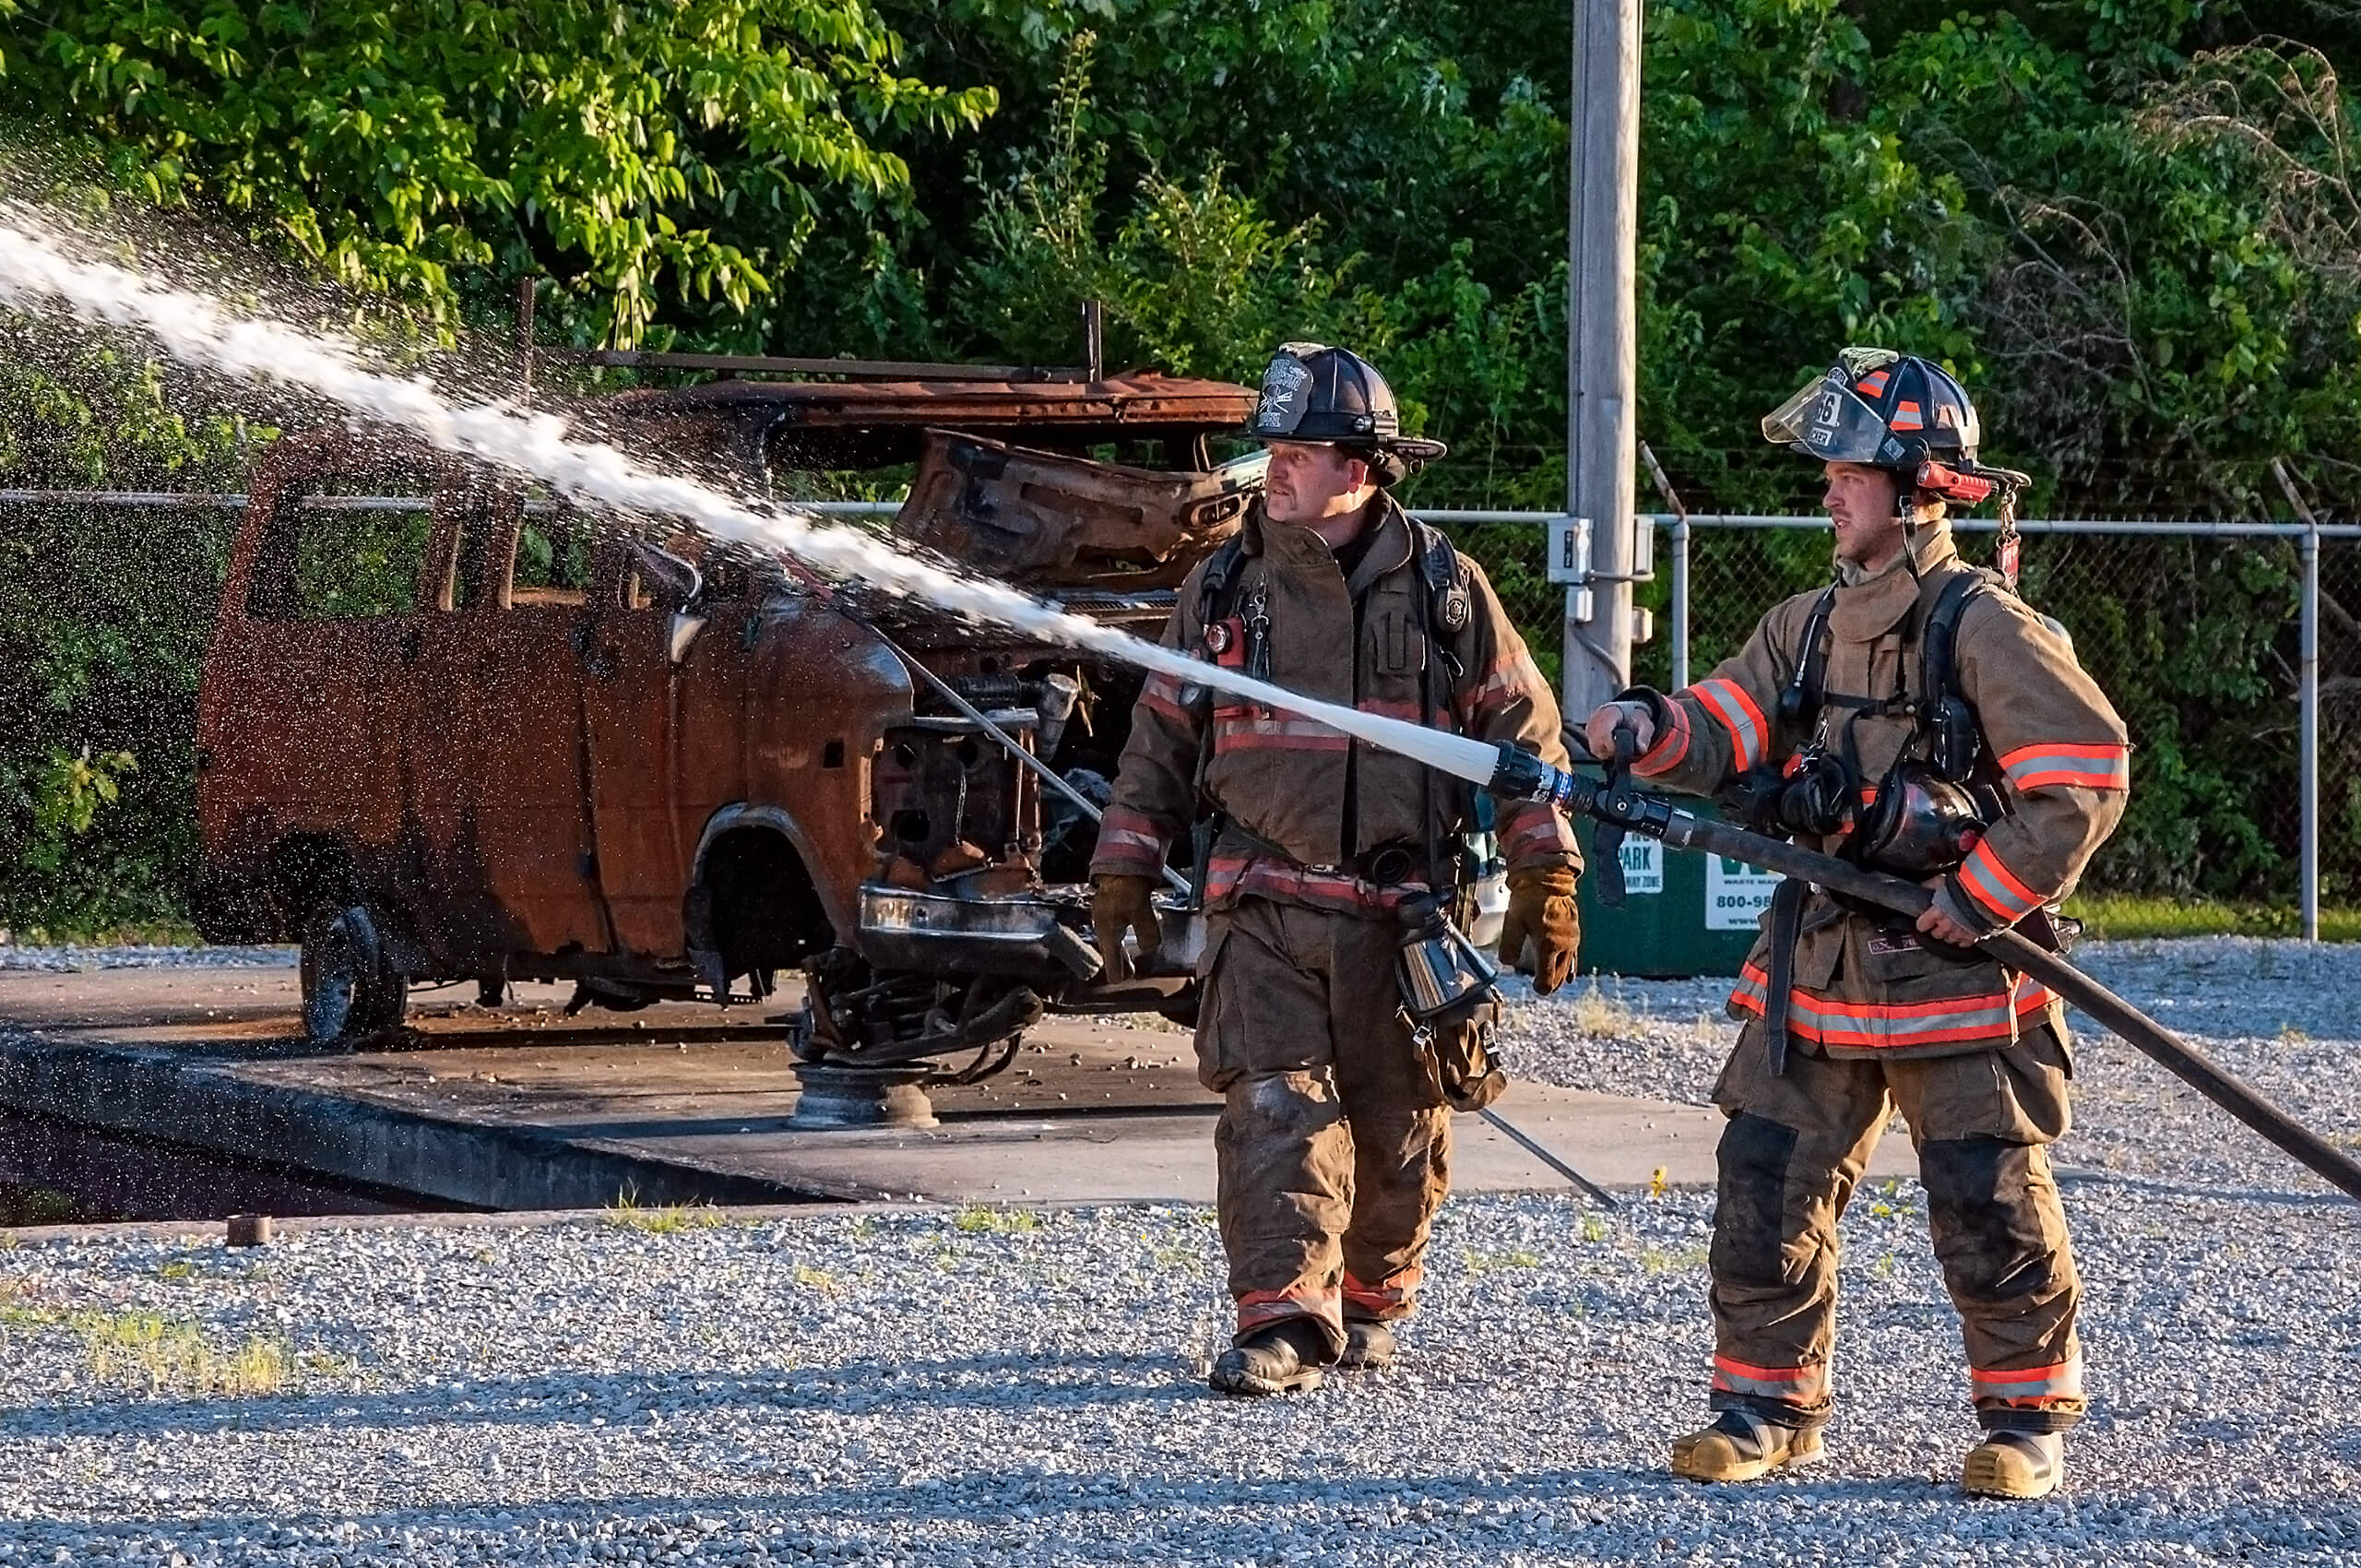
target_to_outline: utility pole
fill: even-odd
[[[1573,0],[1569,250],[1568,391],[1568,512],[1590,524],[1592,576],[1589,587],[1568,588],[1563,643],[1563,710],[1572,725],[1630,683],[1632,602],[1636,373],[1636,245],[1642,0]]]

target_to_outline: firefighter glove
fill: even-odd
[[[1508,878],[1509,898],[1498,950],[1503,962],[1524,969],[1523,954],[1528,939],[1535,952],[1530,972],[1536,993],[1548,994],[1558,990],[1572,977],[1579,943],[1579,925],[1574,897],[1575,873],[1560,865],[1512,869]]]
[[[1135,932],[1141,966],[1145,967],[1154,959],[1160,944],[1160,931],[1151,896],[1157,879],[1146,875],[1111,873],[1096,876],[1090,913],[1099,952],[1105,966],[1104,980],[1117,983],[1131,978],[1134,968],[1122,948],[1125,932]]]

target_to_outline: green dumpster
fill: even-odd
[[[1627,897],[1621,908],[1609,909],[1598,900],[1598,876],[1588,871],[1580,881],[1581,972],[1651,978],[1736,976],[1757,934],[1758,921],[1779,878],[1722,857],[1674,849],[1655,839],[1631,834],[1620,847]],[[1717,820],[1721,814],[1710,800],[1679,796],[1678,804],[1697,816]],[[1583,826],[1587,858],[1589,824]]]

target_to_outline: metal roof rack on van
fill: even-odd
[[[715,374],[721,377],[822,375],[876,380],[1023,383],[1028,382],[1096,383],[1103,379],[1103,304],[1096,299],[1082,303],[1083,364],[1053,366],[888,361],[536,347],[532,338],[537,280],[527,277],[519,284],[516,321],[516,344],[523,362],[524,386],[529,391],[535,361],[597,367],[666,370]]]

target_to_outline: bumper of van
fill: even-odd
[[[1086,893],[1079,888],[1042,896],[983,898],[967,897],[869,884],[860,888],[858,949],[879,968],[935,973],[1006,975],[1087,986],[1098,980],[1104,965],[1088,932]],[[1164,957],[1175,968],[1194,963],[1201,922],[1183,909],[1163,909]]]
[[[860,887],[857,946],[871,962],[882,968],[926,972],[1005,975],[1086,982],[1096,978],[1103,967],[1094,944],[1081,931],[1081,908],[1038,897],[967,898],[871,884]]]

